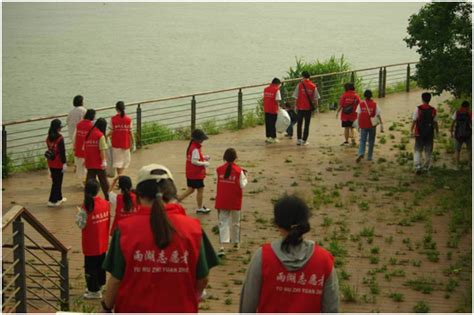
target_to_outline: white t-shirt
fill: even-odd
[[[69,112],[66,123],[67,123],[69,139],[73,140],[73,138],[77,123],[82,120],[87,110],[84,106],[77,106],[79,107],[75,107]]]
[[[281,101],[281,95],[280,90],[277,90],[277,92],[275,96],[275,100],[277,101]]]

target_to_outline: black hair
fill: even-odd
[[[88,109],[85,114],[83,118],[84,119],[86,119],[92,121],[95,119],[96,111],[93,109]]]
[[[123,202],[124,206],[123,210],[126,212],[130,212],[133,208],[133,203],[131,197],[132,182],[130,177],[126,176],[120,176],[118,181],[118,185],[120,189],[123,196]]]
[[[162,196],[163,201],[167,203],[174,199],[177,199],[177,189],[172,179],[163,179],[158,182],[158,188]]]
[[[274,84],[281,84],[281,83],[280,79],[275,77],[272,81],[271,83]]]
[[[120,112],[120,116],[123,118],[125,115],[125,105],[123,101],[118,101],[115,106],[116,110]]]
[[[424,103],[429,103],[431,99],[431,93],[425,92],[424,91],[421,96]]]
[[[94,197],[98,195],[99,189],[99,184],[97,180],[95,179],[89,179],[86,183],[84,191],[84,206],[85,210],[89,213],[93,211],[94,209]]]
[[[364,95],[365,98],[370,99],[371,99],[373,95],[371,90],[365,90]]]
[[[302,74],[303,78],[308,79],[310,78],[310,75],[308,71],[303,71]]]
[[[355,89],[355,87],[353,83],[349,82],[347,83],[345,83],[344,86],[345,91],[354,91]]]
[[[83,96],[79,95],[78,95],[74,97],[73,101],[73,105],[74,107],[78,107],[83,106]]]
[[[228,164],[224,177],[225,179],[229,178],[231,171],[232,167],[232,163],[237,159],[237,155],[236,150],[232,148],[228,148],[225,152],[223,156],[223,158]]]
[[[288,231],[288,234],[283,241],[281,247],[283,251],[289,252],[290,246],[298,246],[303,240],[303,234],[304,234],[310,231],[310,222],[309,224],[310,211],[304,200],[294,195],[288,195],[284,194],[274,205],[274,222],[278,227]]]
[[[85,140],[87,140],[90,134],[94,128],[96,128],[103,133],[104,137],[105,136],[107,127],[107,121],[103,118],[98,118],[92,128],[90,129],[85,138]]]
[[[60,132],[61,126],[61,121],[58,119],[53,119],[50,124],[50,126],[48,132],[48,141],[51,142],[55,141],[60,135],[59,130]]]
[[[469,108],[470,104],[468,101],[463,101],[461,105],[461,107],[468,108]]]
[[[150,214],[150,223],[153,236],[156,246],[161,249],[166,248],[170,243],[172,239],[172,236],[175,230],[168,218],[164,209],[164,205],[162,199],[159,185],[155,179],[151,179],[142,182],[137,185],[136,190],[139,200],[145,198],[153,201]],[[156,170],[157,172],[164,170]]]

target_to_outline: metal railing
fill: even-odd
[[[68,249],[58,240],[27,210],[21,206],[14,206],[2,217],[2,313],[25,313],[32,310],[44,312],[54,310],[69,310],[69,284]],[[40,245],[41,239],[46,240],[49,245]],[[11,234],[7,227],[12,226]]]
[[[236,128],[240,128],[246,124],[246,118],[250,119],[249,112],[255,113],[263,94],[262,88],[269,84],[263,83],[171,97],[134,102],[126,104],[127,113],[132,117],[138,148],[149,143],[172,139],[175,133],[185,132],[210,123],[215,125],[232,124]],[[360,87],[373,89],[377,97],[385,97],[387,87],[403,84],[406,91],[410,90],[411,67],[417,62],[407,62],[362,69],[312,76],[312,80],[316,82],[321,96],[320,104],[324,106],[333,105],[343,90],[342,84],[350,81],[357,82]],[[5,161],[7,155],[15,165],[26,165],[37,162],[37,158],[41,159],[45,150],[45,140],[50,121],[55,118],[65,118],[68,114],[61,114],[7,122],[2,124],[2,156]],[[300,79],[284,80],[282,90],[283,98],[291,100],[291,87],[295,86]],[[115,106],[96,108],[97,117],[110,117],[115,114]],[[71,143],[63,129],[67,147]],[[160,126],[150,126],[154,123]]]

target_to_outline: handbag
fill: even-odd
[[[367,102],[364,102],[367,110],[367,112],[369,115],[372,126],[373,127],[375,127],[380,124],[380,119],[378,115],[373,116],[375,117],[370,116],[370,112],[368,107]]]
[[[305,85],[304,84],[303,80],[301,83],[304,89],[305,93],[305,94],[310,105],[310,108],[313,113],[316,108],[314,104],[314,103],[309,96]]]
[[[62,137],[58,137],[58,139],[54,142],[52,147],[50,149],[48,144],[48,148],[45,152],[44,155],[47,160],[54,160],[56,155],[55,151],[55,147],[56,147],[58,143],[61,138]]]
[[[344,114],[349,115],[353,113],[353,106],[357,103],[357,99],[355,97],[352,103],[352,104],[345,106],[343,106],[342,111]]]

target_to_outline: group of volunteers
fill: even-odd
[[[310,74],[306,71],[302,71],[303,79],[297,84],[293,94],[296,105],[292,106],[289,102],[282,102],[280,90],[281,82],[278,78],[274,78],[269,86],[264,89],[263,98],[263,105],[265,116],[265,126],[266,142],[270,144],[280,142],[277,138],[276,126],[280,111],[285,110],[290,119],[284,136],[292,140],[293,134],[293,126],[297,123],[297,145],[307,145],[311,118],[317,108],[320,97],[317,85],[310,80]],[[344,130],[344,142],[340,145],[345,146],[350,144],[356,147],[355,130],[359,130],[360,138],[356,161],[359,162],[364,158],[367,146],[367,160],[372,162],[376,135],[376,128],[380,124],[380,132],[384,132],[380,106],[372,99],[373,95],[372,90],[364,90],[363,101],[357,94],[353,83],[349,82],[343,85],[345,92],[340,96],[339,103],[336,113],[336,118],[340,117],[341,125]],[[413,113],[412,118],[411,135],[415,138],[414,157],[414,167],[417,175],[429,170],[431,166],[434,138],[438,131],[436,109],[430,105],[431,93],[426,92],[421,94],[422,104],[418,106]],[[453,121],[450,130],[451,136],[454,140],[456,163],[460,162],[461,147],[465,143],[471,153],[472,123],[472,116],[469,110],[470,102],[464,101],[459,109],[452,116]],[[421,156],[423,151],[425,155],[423,163]],[[304,133],[302,131],[304,121]]]

